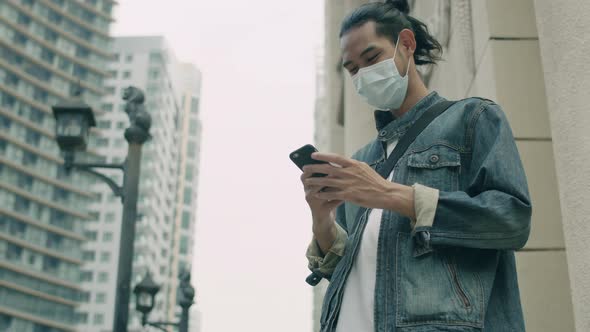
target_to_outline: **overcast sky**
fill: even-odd
[[[248,331],[265,332],[312,332],[312,289],[304,281],[307,274],[305,250],[311,237],[311,221],[299,179],[300,172],[288,159],[288,153],[306,143],[312,143],[316,53],[323,39],[323,0],[280,1],[268,0],[166,0],[121,0],[115,12],[114,36],[164,35],[179,59],[196,64],[203,74],[202,100],[201,104],[203,128],[198,214],[193,281],[197,289],[197,302],[202,315],[202,332]]]

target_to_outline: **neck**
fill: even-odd
[[[427,96],[429,92],[422,80],[415,69],[409,71],[408,75],[410,75],[408,89],[405,100],[399,109],[391,111],[397,119],[406,113],[417,103],[422,99]]]

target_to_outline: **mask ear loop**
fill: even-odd
[[[398,36],[397,41],[395,46],[393,59],[394,61],[397,54],[397,51],[399,43],[399,39],[400,37],[398,33]],[[406,77],[408,75],[411,61],[411,57],[409,57],[406,73],[404,77]],[[394,64],[395,66],[395,61]]]
[[[409,70],[411,63],[411,59],[413,58],[409,57],[407,68],[405,76],[406,78],[409,72]]]

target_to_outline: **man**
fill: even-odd
[[[401,157],[387,180],[375,171],[384,164],[400,139],[421,116],[444,99],[435,92],[429,92],[422,81],[415,66],[435,62],[441,50],[440,44],[429,34],[424,24],[409,15],[407,0],[363,5],[344,19],[340,33],[343,65],[351,75],[357,91],[367,102],[380,110],[375,112],[378,136],[350,158],[327,153],[315,153],[313,158],[331,163],[306,166],[301,177],[313,220],[313,238],[307,252],[310,269],[313,273],[307,281],[314,286],[322,277],[331,280],[322,306],[321,331],[353,332],[366,331],[525,331],[513,252],[526,244],[530,230],[531,206],[526,179],[510,127],[500,107],[492,101],[474,98],[457,101],[425,128]],[[311,177],[315,173],[324,173],[327,177]]]

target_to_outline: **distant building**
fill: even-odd
[[[128,127],[128,119],[121,96],[123,89],[130,85],[136,86],[146,93],[145,107],[152,117],[151,139],[144,146],[141,164],[140,186],[134,255],[132,287],[139,282],[148,270],[161,288],[156,298],[156,306],[150,315],[151,320],[175,320],[178,274],[184,268],[190,268],[194,232],[201,124],[199,119],[200,73],[193,65],[179,63],[163,37],[116,37],[113,42],[114,61],[109,64],[110,78],[104,83],[111,96],[104,98],[101,108],[104,113],[96,118],[101,134],[97,144],[100,154],[106,156],[109,162],[123,162],[127,152],[127,143],[122,135],[124,129]],[[83,268],[83,287],[88,293],[91,300],[79,307],[80,314],[90,317],[105,317],[98,322],[94,319],[81,326],[84,331],[95,332],[110,330],[113,324],[119,247],[122,212],[120,200],[113,195],[109,187],[102,183],[97,183],[92,190],[100,194],[101,200],[92,205],[92,209],[97,216],[98,222],[89,224],[88,231],[93,234],[92,241],[86,242],[85,251],[95,253],[95,259],[87,260]],[[140,316],[135,310],[135,301],[132,296],[130,303],[129,325],[130,331],[140,330]],[[121,171],[108,172],[121,183],[122,179]]]
[[[76,316],[75,309],[88,298],[80,286],[80,266],[95,253],[81,251],[83,243],[94,234],[85,232],[85,225],[94,221],[94,215],[87,213],[86,206],[97,197],[89,189],[95,178],[78,172],[67,175],[62,166],[63,160],[54,139],[55,122],[50,107],[69,96],[81,85],[85,101],[92,106],[97,105],[104,94],[103,80],[107,75],[106,66],[111,57],[109,30],[112,19],[113,0],[78,1],[70,0],[2,0],[0,4],[0,331],[36,332],[40,331],[65,332],[76,331],[76,321],[100,320],[101,317]],[[91,145],[88,153],[79,153],[76,160],[100,160]]]

